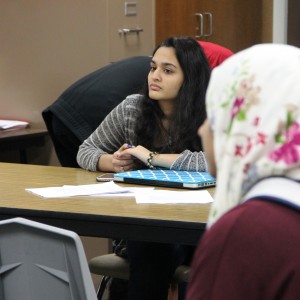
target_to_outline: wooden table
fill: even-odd
[[[42,198],[26,191],[25,188],[32,188],[69,185],[96,184],[95,178],[99,173],[90,172],[82,169],[61,167],[0,163],[0,220],[19,216],[52,225],[72,230],[80,235],[113,238],[121,238],[161,242],[176,242],[189,245],[196,244],[204,229],[211,204],[172,204],[168,205],[136,204],[134,197],[103,197],[86,196],[63,198]],[[214,188],[208,190],[213,194]],[[119,184],[124,186],[127,184]]]
[[[16,150],[20,152],[20,163],[27,163],[27,158],[26,149],[30,147],[36,146],[40,146],[44,145],[45,137],[48,136],[48,131],[45,129],[39,129],[25,128],[25,129],[9,131],[0,131],[0,151],[4,152],[5,151],[14,151]]]

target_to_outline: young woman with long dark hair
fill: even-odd
[[[210,68],[203,50],[195,40],[189,37],[171,37],[162,42],[154,51],[147,82],[141,94],[130,95],[112,111],[89,138],[80,146],[77,158],[79,165],[83,168],[95,171],[108,171],[121,172],[134,169],[142,165],[146,167],[150,153],[159,152],[152,160],[153,166],[182,170],[206,171],[207,167],[200,140],[197,136],[197,130],[206,118],[204,98],[210,74]]]

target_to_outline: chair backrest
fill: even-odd
[[[21,299],[26,300],[51,300],[55,299],[66,300],[95,300],[97,299],[91,276],[82,244],[78,235],[74,232],[47,225],[21,218],[15,218],[0,222],[0,299],[11,300]]]
[[[110,64],[95,71],[85,76],[74,83],[52,104],[41,113],[54,145],[55,151],[62,166],[73,167],[78,167],[76,160],[76,156],[80,145],[97,127],[111,110],[129,95],[134,93],[138,93],[146,82],[147,75],[150,69],[150,63],[151,57],[145,56],[135,56]]]

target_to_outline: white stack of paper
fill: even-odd
[[[25,121],[11,120],[1,120],[0,118],[0,131],[4,131],[15,130],[25,128],[29,125],[29,123]]]

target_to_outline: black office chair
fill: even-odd
[[[76,160],[78,148],[82,143],[98,126],[110,111],[129,95],[134,93],[138,93],[146,82],[147,75],[149,71],[151,57],[145,56],[135,56],[110,64],[91,73],[78,80],[59,96],[57,100],[43,111],[42,115],[55,149],[59,161],[62,166],[71,167],[79,167]]]

